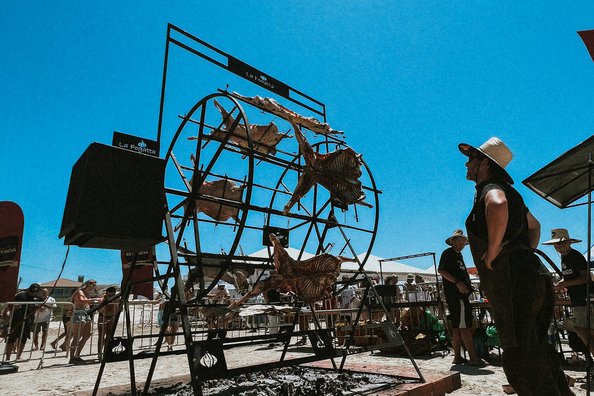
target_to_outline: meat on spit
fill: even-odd
[[[245,186],[240,186],[228,179],[220,179],[210,182],[205,180],[199,190],[201,196],[209,196],[217,198],[221,198],[239,203],[242,203],[242,197]],[[196,199],[196,211],[204,213],[213,219],[220,221],[227,221],[230,217],[238,221],[239,208],[237,207],[223,204],[202,199]]]
[[[270,289],[277,289],[284,293],[292,292],[302,299],[306,303],[310,304],[332,297],[328,291],[340,274],[341,263],[355,260],[340,256],[336,257],[326,253],[301,261],[291,258],[274,233],[269,235],[274,249],[274,264],[275,270],[271,272],[270,277],[255,284],[250,292],[229,306],[230,309],[240,306],[250,298]]]
[[[350,148],[342,149],[326,154],[316,153],[306,139],[298,125],[292,123],[299,146],[300,151],[305,161],[305,168],[298,180],[297,185],[289,201],[285,206],[283,212],[288,213],[295,203],[304,196],[317,182],[330,192],[330,198],[334,206],[346,210],[349,204],[357,204],[369,207],[373,206],[364,201],[365,195],[362,190],[362,184],[359,178],[362,173],[360,168],[362,163],[360,155]]]
[[[292,123],[297,123],[318,134],[342,134],[342,131],[335,130],[330,127],[329,124],[322,122],[312,117],[306,117],[295,112],[283,106],[273,99],[271,98],[265,98],[258,96],[251,97],[243,96],[235,92],[233,94],[244,101],[278,116]]]
[[[275,154],[277,144],[283,139],[291,136],[279,133],[278,126],[273,122],[267,125],[260,125],[250,124],[250,132],[253,142],[254,150],[266,154]],[[220,112],[225,126],[226,130],[214,130],[212,136],[219,140],[223,140],[235,121],[233,116],[229,113],[214,99],[214,104]],[[245,126],[238,124],[235,128],[229,140],[241,147],[248,148],[248,140]],[[190,139],[196,139],[194,136]]]

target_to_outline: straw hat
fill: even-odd
[[[570,238],[569,234],[567,229],[559,228],[557,229],[552,229],[551,232],[551,239],[548,241],[542,243],[542,244],[547,245],[552,245],[559,242],[569,241],[571,243],[577,243],[581,242],[581,240]]]
[[[473,156],[477,151],[482,153],[496,165],[500,168],[507,181],[511,184],[514,184],[513,180],[505,169],[513,157],[512,153],[502,140],[496,137],[492,137],[477,148],[465,143],[460,143],[458,146],[459,150],[466,156]]]
[[[465,245],[469,243],[467,236],[465,236],[463,230],[459,229],[456,229],[451,236],[446,239],[445,242],[447,245],[452,246],[453,239],[457,237],[460,237],[464,239],[465,241]]]

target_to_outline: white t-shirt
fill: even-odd
[[[50,296],[45,303],[45,304],[40,307],[35,313],[34,319],[34,323],[40,323],[49,321],[51,318],[52,308],[56,308],[55,299]]]

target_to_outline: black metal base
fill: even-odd
[[[6,374],[10,374],[18,372],[18,367],[17,365],[5,362],[0,362],[0,375]]]

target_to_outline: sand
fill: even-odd
[[[92,390],[100,365],[91,357],[85,357],[89,364],[73,366],[68,364],[66,358],[59,355],[46,359],[42,369],[38,370],[39,359],[17,362],[20,372],[0,376],[0,395],[7,396],[12,395],[19,396],[32,394],[39,395],[71,395],[78,391]],[[505,376],[500,366],[489,365],[483,368],[477,368],[460,365],[452,365],[452,354],[435,353],[431,356],[419,357],[414,360],[422,372],[442,372],[457,371],[461,372],[462,386],[451,395],[502,395],[502,385],[506,383]],[[239,347],[225,352],[228,366],[245,365],[247,361],[254,362],[270,361],[271,357],[280,355],[282,347],[269,348],[260,345],[259,347]],[[184,354],[159,358],[156,372],[154,378],[159,379],[188,374],[187,358]],[[393,356],[367,352],[347,357],[347,362],[363,364],[378,364],[388,366],[413,367],[409,359]],[[129,383],[129,366],[127,361],[107,364],[100,387],[114,386]],[[135,361],[136,378],[140,382],[145,378],[151,359]],[[302,356],[303,348],[290,347],[287,358]],[[572,388],[577,395],[586,395],[585,384],[578,383]],[[584,377],[583,369],[565,371],[571,376],[577,379]],[[39,357],[40,352],[35,352],[32,357]]]

